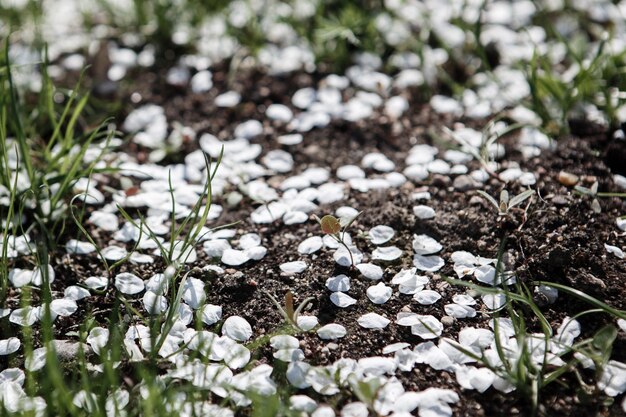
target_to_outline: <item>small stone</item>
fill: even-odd
[[[484,199],[483,197],[476,195],[475,195],[471,197],[468,203],[472,206],[481,205],[483,205]]]
[[[445,326],[451,326],[454,322],[454,318],[450,316],[443,316],[441,319],[441,323]]]
[[[62,361],[70,361],[77,357],[79,353],[81,347],[81,343],[64,340],[53,340],[52,342],[58,358]],[[82,348],[87,356],[91,351],[91,347],[83,342]]]
[[[469,175],[460,175],[454,179],[453,184],[454,189],[461,192],[464,192],[478,188],[480,184],[476,181]]]
[[[571,187],[577,184],[579,180],[579,177],[573,174],[569,173],[565,171],[560,171],[557,177],[558,181],[563,185],[570,187]]]
[[[578,282],[584,286],[590,288],[599,289],[601,290],[606,289],[606,285],[603,280],[591,274],[586,272],[582,272],[578,278]]]
[[[554,205],[559,206],[564,206],[568,204],[567,198],[565,196],[559,195],[557,195],[551,199]]]
[[[437,188],[446,188],[450,183],[450,179],[451,178],[446,175],[436,174],[432,176],[430,185]]]
[[[428,206],[424,205],[418,205],[413,207],[413,212],[416,217],[422,220],[424,220],[431,219],[435,217],[435,210]]]

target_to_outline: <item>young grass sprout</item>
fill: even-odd
[[[533,293],[526,284],[518,280],[513,285],[505,284],[493,287],[486,287],[462,280],[446,278],[449,283],[466,287],[483,295],[491,294],[504,296],[504,304],[498,309],[492,310],[496,360],[482,352],[478,354],[453,341],[448,341],[453,347],[489,369],[496,375],[511,384],[522,395],[530,401],[530,415],[535,416],[539,413],[540,398],[545,387],[550,384],[559,380],[566,372],[575,372],[584,390],[599,395],[598,388],[585,384],[578,368],[583,360],[593,361],[598,381],[608,363],[617,331],[613,325],[603,326],[591,337],[572,343],[562,343],[559,335],[555,336],[550,323],[534,300]],[[579,299],[594,308],[575,314],[560,330],[560,335],[580,317],[587,314],[604,313],[619,319],[626,319],[626,312],[616,309],[597,299],[579,290],[553,282],[536,281],[531,283],[532,286],[543,286],[552,288]],[[501,328],[500,319],[505,311],[513,329],[513,338],[508,337]],[[503,270],[502,258],[506,242],[506,238],[501,242],[495,274],[502,276],[507,273]],[[536,322],[542,333],[535,333],[530,324]],[[495,282],[504,282],[502,278]]]

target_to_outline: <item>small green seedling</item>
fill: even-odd
[[[592,184],[590,188],[585,187],[581,186],[574,186],[575,191],[582,195],[589,196],[592,200],[591,205],[591,209],[596,213],[601,213],[601,207],[599,202],[597,198],[598,194],[598,187],[599,185],[597,181]]]
[[[323,233],[330,236],[346,249],[350,257],[351,265],[351,269],[355,269],[355,265],[351,250],[345,242],[344,237],[346,231],[358,217],[363,212],[359,212],[343,226],[342,225],[339,219],[331,215],[324,215],[321,219],[314,215],[315,218],[319,223]]]
[[[263,291],[270,299],[279,311],[285,320],[286,324],[298,331],[303,331],[298,324],[298,318],[303,309],[313,300],[313,297],[309,297],[304,300],[294,309],[293,299],[293,295],[289,289],[284,298],[284,306],[279,303],[277,299],[268,292],[267,291]]]
[[[585,187],[581,186],[575,186],[574,189],[576,193],[587,196],[592,198],[591,206],[592,210],[596,213],[601,213],[601,207],[599,202],[598,197],[615,197],[626,198],[626,193],[602,192],[598,192],[598,183],[597,181],[592,184],[590,188]]]
[[[485,198],[495,207],[498,212],[498,216],[504,216],[508,214],[511,209],[519,205],[531,197],[536,191],[530,189],[523,192],[516,196],[509,198],[509,194],[507,190],[502,190],[500,194],[499,202],[494,198],[485,192],[481,190],[477,190],[478,193]]]

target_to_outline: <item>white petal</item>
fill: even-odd
[[[222,308],[223,307],[211,304],[204,305],[202,312],[202,322],[210,326],[218,322],[222,317]]]
[[[461,318],[474,317],[476,316],[476,312],[473,308],[469,306],[452,303],[453,304],[446,304],[444,307],[446,314],[452,317],[457,318]]]
[[[383,272],[382,268],[376,265],[369,263],[361,263],[356,265],[356,267],[361,273],[365,277],[372,280],[380,280],[383,276]]]
[[[20,340],[16,337],[11,337],[11,338],[0,340],[0,355],[8,355],[16,352],[20,348],[21,344]]]
[[[47,351],[45,347],[44,347],[33,350],[31,355],[28,356],[25,361],[25,367],[28,371],[33,372],[41,369],[45,366],[46,362],[46,355]]]
[[[313,236],[306,239],[299,244],[298,249],[299,254],[311,254],[316,252],[321,249],[323,245],[323,239],[319,236]]]
[[[619,247],[606,244],[604,244],[606,251],[614,255],[618,258],[620,259],[624,259],[625,256],[624,253]]]
[[[242,368],[247,365],[250,360],[251,354],[249,350],[245,346],[238,344],[233,344],[227,351],[223,358],[224,362],[229,368],[234,369],[238,369]]]
[[[17,413],[20,409],[23,402],[27,398],[26,394],[22,388],[21,385],[16,382],[12,381],[8,381],[3,383],[0,387],[0,400],[3,404],[3,407],[10,413]]]
[[[346,165],[338,168],[336,174],[337,178],[345,181],[350,179],[357,178],[365,178],[365,172],[359,167],[355,165]]]
[[[317,407],[317,402],[311,398],[305,395],[292,395],[289,400],[290,409],[301,411],[307,413],[312,413]]]
[[[326,286],[329,290],[334,292],[341,291],[345,292],[350,290],[350,278],[343,274],[327,279]]]
[[[267,248],[263,246],[256,246],[247,249],[246,248],[244,252],[246,256],[252,260],[258,260],[256,261],[263,259],[267,253]]]
[[[200,308],[204,303],[206,299],[206,293],[204,289],[205,284],[202,280],[195,278],[189,277],[185,283],[183,294],[183,299],[193,310]]]
[[[77,286],[73,285],[68,287],[64,290],[64,298],[76,301],[91,296],[91,293],[87,289]]]
[[[294,261],[292,262],[287,262],[280,265],[280,268],[283,274],[288,276],[293,275],[300,273],[302,273],[307,268],[307,264],[305,262],[301,261]]]
[[[303,389],[308,387],[311,385],[306,379],[308,372],[311,368],[310,364],[303,362],[299,361],[297,362],[292,362],[288,365],[286,375],[287,379],[291,385],[297,388]]]
[[[166,311],[168,305],[167,300],[163,295],[158,295],[151,291],[146,291],[143,298],[144,309],[150,314],[157,315],[162,313]]]
[[[139,293],[144,290],[145,286],[144,282],[140,278],[133,274],[129,273],[119,273],[115,278],[115,287],[121,292],[125,294],[131,295]]]
[[[359,264],[363,258],[363,254],[354,246],[349,246],[352,259],[346,249],[342,245],[333,253],[333,258],[338,265],[346,267],[352,267],[352,260],[355,264]]]
[[[283,222],[287,225],[300,224],[304,223],[308,220],[309,216],[305,213],[301,211],[295,210],[297,211],[290,211],[284,214],[283,218]]]
[[[492,310],[500,309],[506,302],[506,296],[503,294],[484,294],[481,298],[486,307]]]
[[[362,402],[354,402],[346,404],[342,409],[341,412],[341,417],[367,417],[370,415],[366,404]]]
[[[432,290],[423,290],[415,293],[413,297],[419,304],[424,305],[431,305],[441,299],[441,295],[437,292]]]
[[[9,273],[9,279],[14,287],[18,288],[22,287],[31,283],[33,272],[32,270],[23,269],[17,268],[13,268]]]
[[[317,317],[313,316],[301,315],[297,317],[297,324],[299,328],[305,331],[307,331],[311,330],[319,324]]]
[[[32,326],[39,318],[39,308],[29,307],[26,307],[14,310],[9,317],[9,321],[15,324],[22,326]]]
[[[242,235],[239,239],[239,244],[240,248],[245,250],[246,249],[253,247],[258,246],[261,244],[261,238],[258,234],[254,233],[249,233]]]
[[[390,322],[390,320],[376,313],[368,313],[361,316],[357,319],[357,322],[361,327],[369,329],[382,329],[386,327]]]
[[[443,330],[443,326],[440,321],[431,315],[424,315],[419,317],[419,323],[411,326],[411,333],[418,336],[422,337],[424,339],[431,339],[440,336]]]
[[[386,346],[382,349],[382,353],[384,354],[388,354],[396,352],[401,350],[409,346],[410,346],[410,344],[405,342],[398,342]]]
[[[293,114],[291,110],[286,105],[276,103],[272,103],[266,108],[265,115],[267,118],[283,122],[288,122],[293,118]]]
[[[349,306],[354,305],[357,301],[357,300],[342,292],[333,292],[330,296],[330,300],[337,306],[341,308],[345,308]]]
[[[469,252],[465,251],[456,251],[451,254],[450,260],[455,263],[460,263],[466,265],[473,266],[471,265],[479,264],[477,258]]]
[[[77,310],[78,306],[74,300],[66,299],[57,299],[50,302],[50,308],[51,312],[63,317],[70,316]]]
[[[232,266],[238,266],[250,260],[244,251],[231,249],[224,250],[221,258],[221,262],[227,265]]]
[[[397,366],[394,359],[387,357],[376,356],[372,357],[363,358],[358,360],[358,368],[360,368],[366,376],[368,375],[381,376],[386,373],[388,374],[392,374],[396,371]]]
[[[388,241],[393,237],[395,233],[394,229],[388,226],[384,225],[378,225],[369,230],[368,234],[370,239],[375,245],[379,245],[384,243]]]
[[[387,302],[391,298],[392,292],[392,288],[385,285],[385,284],[381,282],[376,285],[369,287],[366,292],[369,299],[375,304],[383,304]]]
[[[91,289],[96,290],[103,290],[107,288],[108,284],[108,278],[106,277],[98,277],[92,276],[94,277],[88,277],[84,282],[85,286],[86,286]]]
[[[170,276],[168,270],[166,278],[166,273],[161,273],[153,275],[146,283],[146,290],[154,292],[156,294],[160,294],[162,295],[168,292],[169,286],[168,277]]]
[[[211,258],[221,258],[226,250],[231,249],[231,246],[227,240],[223,239],[215,239],[211,240],[208,240],[203,243],[203,249],[206,254]]]
[[[393,261],[401,257],[403,252],[403,251],[395,246],[390,246],[388,247],[380,247],[374,250],[372,254],[372,259],[375,260]]]
[[[462,367],[456,369],[456,376],[457,380],[462,387],[466,389],[475,389],[481,393],[487,390],[491,386],[495,379],[495,374],[490,370],[486,368],[478,368],[470,366]]]
[[[467,294],[457,294],[452,297],[454,303],[464,305],[470,306],[476,304],[476,300],[474,298]]]
[[[128,255],[127,249],[117,246],[108,246],[101,251],[102,255],[106,260],[115,262],[120,260]]]
[[[329,235],[325,235],[323,238],[323,243],[325,247],[332,249],[344,249],[337,240]],[[353,248],[353,252],[357,250],[355,246],[352,245],[352,239],[349,233],[342,233],[341,236],[345,244],[352,248]],[[341,217],[340,220],[341,223]]]
[[[214,101],[215,105],[219,107],[233,107],[240,103],[241,98],[240,94],[235,91],[228,91],[216,97]]]
[[[345,199],[344,189],[344,185],[335,183],[325,183],[318,188],[318,202],[321,204],[329,204]]]
[[[93,327],[90,331],[86,341],[92,348],[95,353],[99,355],[101,348],[107,344],[109,337],[109,330],[105,328],[99,327]]]
[[[483,265],[475,270],[474,273],[475,278],[479,281],[491,285],[495,285],[496,270],[493,266],[489,265]]]
[[[291,348],[287,349],[280,349],[274,352],[273,357],[287,363],[292,362],[300,361],[304,359],[304,354],[302,350],[298,348],[294,349]]]
[[[270,151],[262,158],[262,163],[268,167],[272,171],[280,173],[286,173],[292,170],[294,163],[293,158],[290,153],[284,151],[279,149],[274,150]]]
[[[469,327],[464,327],[459,333],[459,343],[464,346],[471,347],[477,347],[479,350],[487,348],[493,342],[494,338],[494,333],[488,329]]]
[[[96,250],[95,246],[89,242],[79,241],[75,239],[70,239],[66,245],[66,249],[67,253],[72,254],[76,254],[80,255],[92,253]]]
[[[421,255],[428,255],[433,254],[438,252],[442,249],[442,245],[431,237],[423,234],[421,235],[414,235],[413,239],[412,246],[416,254]]]
[[[235,128],[234,135],[237,138],[242,138],[249,139],[256,136],[260,135],[263,131],[263,127],[261,123],[257,120],[248,120],[241,123]]]
[[[222,334],[229,337],[234,340],[243,342],[249,340],[252,336],[253,332],[251,327],[247,320],[239,316],[229,316],[225,321],[222,327]]]
[[[420,318],[421,316],[415,313],[409,312],[400,312],[397,314],[397,318],[396,322],[398,325],[405,326],[412,326],[416,324],[420,323]]]
[[[44,277],[42,275],[42,266],[38,267],[33,271],[32,280],[31,279],[32,284],[39,286],[42,285]],[[48,264],[47,267],[48,280],[50,284],[51,283],[55,280],[55,272],[51,265]]]
[[[436,272],[444,266],[444,261],[441,257],[437,256],[424,256],[416,254],[414,257],[413,262],[414,266],[420,270],[430,272]]]
[[[118,217],[114,213],[110,213],[103,211],[95,211],[90,215],[89,221],[99,228],[105,231],[112,232],[116,232],[119,228],[119,224]]]
[[[270,338],[270,346],[276,350],[283,349],[297,349],[300,345],[299,340],[293,336],[289,335],[278,335]]]
[[[347,333],[345,327],[335,323],[331,323],[321,327],[317,331],[318,336],[322,339],[327,340],[332,340],[344,337]]]
[[[302,142],[303,138],[302,134],[297,133],[293,134],[282,135],[277,138],[278,143],[282,144],[283,145],[296,145]]]

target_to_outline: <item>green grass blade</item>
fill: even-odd
[[[565,293],[573,296],[601,310],[618,318],[626,320],[626,312],[622,310],[616,309],[605,303],[581,291],[565,285],[547,281],[534,281],[533,285],[543,285],[555,288]]]

